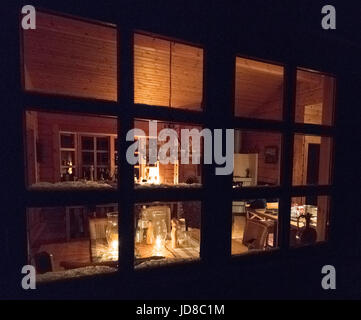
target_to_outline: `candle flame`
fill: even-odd
[[[158,235],[156,238],[154,246],[155,255],[160,256],[162,255],[162,252],[164,245],[161,237]]]

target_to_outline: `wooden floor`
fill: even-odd
[[[48,253],[52,254],[53,258],[53,271],[59,271],[65,269],[59,264],[64,261],[70,261],[82,263],[90,263],[90,240],[78,240],[80,241],[75,241],[56,243],[49,244],[43,245],[39,248],[39,252],[44,251],[48,252]]]
[[[44,251],[53,255],[53,271],[60,271],[65,269],[61,265],[62,262],[82,263],[91,263],[90,254],[90,242],[87,238],[82,240],[45,244],[40,246],[38,252]],[[234,223],[232,229],[232,254],[242,254],[247,252],[248,248],[242,244],[243,235],[245,224],[245,217],[241,216],[235,216]],[[172,249],[169,242],[160,254],[166,258],[170,259],[199,258],[199,245],[193,244],[183,248]],[[155,253],[152,245],[140,244],[136,244],[136,251],[137,257],[141,257],[141,258],[153,256]],[[192,230],[192,238],[199,242],[199,230]]]

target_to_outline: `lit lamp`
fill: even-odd
[[[159,166],[155,166],[157,167],[149,167],[149,177],[148,181],[149,183],[158,184],[160,183],[159,174]]]
[[[68,175],[69,174],[70,176],[73,172],[72,165],[72,161],[69,161]]]
[[[119,245],[118,236],[118,216],[117,212],[107,213],[106,239],[108,244],[108,255],[110,260],[117,260],[118,258],[118,249]]]
[[[164,219],[160,219],[162,220],[156,220],[153,227],[154,239],[155,239],[153,249],[153,254],[157,256],[162,256],[164,251],[166,241],[167,237],[167,227]]]

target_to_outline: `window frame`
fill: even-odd
[[[231,237],[232,201],[260,197],[272,197],[280,199],[279,208],[279,225],[278,240],[280,252],[290,253],[298,248],[289,248],[290,209],[292,197],[302,195],[329,195],[331,200],[329,218],[333,213],[333,185],[305,186],[292,186],[293,142],[294,133],[322,135],[334,137],[335,120],[331,126],[295,123],[295,106],[296,72],[298,64],[288,61],[284,62],[283,116],[281,121],[244,118],[234,116],[235,64],[236,56],[247,57],[227,51],[227,58],[217,56],[217,48],[203,44],[204,55],[203,64],[203,97],[202,110],[194,111],[158,106],[147,106],[134,103],[133,40],[134,33],[153,34],[134,29],[127,24],[110,25],[117,29],[117,101],[103,101],[92,98],[82,98],[26,92],[22,86],[20,104],[23,117],[26,111],[36,109],[42,111],[72,112],[97,115],[109,115],[117,117],[117,140],[118,160],[116,164],[118,168],[118,189],[114,191],[85,191],[78,197],[73,197],[71,191],[44,193],[40,191],[29,191],[23,182],[24,201],[21,205],[21,212],[26,214],[26,208],[51,206],[55,203],[65,206],[81,205],[85,203],[104,204],[117,202],[119,215],[119,233],[122,237],[119,253],[119,262],[118,273],[125,277],[134,274],[134,219],[133,212],[134,204],[155,201],[177,201],[190,200],[201,201],[201,216],[202,226],[201,230],[200,259],[210,268],[215,260],[228,261],[231,256],[233,260],[247,259],[247,254],[240,257],[231,255]],[[280,132],[282,136],[280,160],[280,185],[273,187],[255,187],[232,191],[232,176],[214,176],[215,165],[202,165],[202,188],[195,190],[166,189],[146,190],[134,189],[134,167],[126,162],[126,151],[131,142],[125,140],[126,133],[133,128],[134,120],[138,118],[187,123],[191,119],[191,123],[212,129],[219,127],[226,128],[249,129]],[[228,81],[222,81],[220,92],[225,93],[230,105],[224,109],[216,105],[219,93],[209,90],[212,86],[212,77],[220,71],[214,62],[223,62],[222,76]],[[217,192],[220,188],[225,188],[221,199],[210,199],[209,195]],[[47,12],[94,23],[92,20],[42,10]],[[229,214],[223,216],[224,221],[213,219],[212,214],[220,219],[219,207]],[[23,261],[27,255],[26,246],[19,253],[19,259]],[[332,152],[331,172],[334,172],[334,152]],[[335,139],[332,139],[332,150],[334,150]],[[335,93],[337,88],[337,77],[335,77]],[[20,72],[24,71],[22,59]],[[276,257],[278,252],[272,252],[272,256]],[[107,23],[96,22],[109,27]],[[23,45],[19,55],[23,55]],[[210,62],[209,56],[216,58]],[[27,173],[23,171],[24,180]],[[334,104],[334,114],[337,108]],[[21,238],[26,239],[26,233]],[[163,36],[154,35],[159,38]]]

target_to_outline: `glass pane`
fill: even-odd
[[[108,165],[109,163],[109,153],[101,152],[102,153],[98,152],[97,153],[97,165]]]
[[[117,181],[115,157],[110,157],[110,150],[114,150],[112,144],[117,133],[117,121],[115,117],[99,116],[90,116],[82,114],[71,114],[31,111],[26,111],[26,153],[28,186],[34,190],[56,190],[65,189],[78,190],[116,188]],[[94,147],[95,137],[99,137],[104,135],[105,146],[108,142],[109,152],[95,152]],[[101,183],[96,182],[102,176],[98,172],[97,164],[105,170]],[[70,140],[63,141],[61,136],[65,137],[64,132],[72,132]],[[71,150],[62,148],[72,139],[74,146]],[[97,156],[97,163],[93,159]]]
[[[111,178],[110,175],[110,171],[108,167],[98,167],[97,169],[96,176],[97,180],[103,181],[104,180],[109,180]]]
[[[135,151],[135,187],[159,187],[170,186],[193,187],[199,187],[202,182],[201,164],[202,158],[202,148],[201,127],[178,123],[144,120],[136,120],[134,125],[138,132],[135,136],[135,141],[138,141],[138,146]],[[169,136],[162,140],[162,137],[165,132],[170,132],[174,138],[171,140]],[[186,137],[181,140],[182,132]],[[191,132],[194,128],[193,138]],[[138,152],[141,150],[145,152]]]
[[[153,267],[173,262],[177,262],[198,259],[200,250],[201,207],[201,202],[197,201],[188,202],[158,202],[139,204],[135,205],[135,268]]]
[[[100,151],[109,151],[109,137],[97,137],[96,140],[97,146],[97,150]]]
[[[311,135],[295,134],[294,139],[293,174],[293,185],[306,185],[329,184],[331,175],[331,169],[332,139],[329,137],[324,137]]]
[[[86,137],[82,136],[81,138],[82,150],[89,150],[93,151],[94,149],[94,137]]]
[[[75,162],[75,155],[74,151],[61,151],[61,162],[62,166],[66,166],[71,167]]]
[[[327,240],[329,220],[329,209],[330,205],[328,196],[321,196],[309,195],[311,196],[294,197],[292,198],[291,211],[290,238],[290,246],[294,247],[297,246],[303,246],[310,245]]]
[[[28,251],[28,263],[36,267],[37,275],[37,281],[41,282],[92,275],[115,272],[117,267],[118,253],[117,205],[118,204],[102,204],[104,205],[91,206],[87,205],[83,206],[55,207],[31,208],[27,209]]]
[[[281,136],[281,133],[266,132],[235,129],[235,136],[234,160],[233,183],[233,188],[262,185],[265,186],[279,185],[280,173]]]
[[[332,125],[333,121],[334,106],[335,86],[335,80],[333,77],[314,72],[301,70],[297,70],[296,106],[295,121],[301,123],[329,125]]]
[[[61,141],[61,148],[74,148],[75,146],[75,138],[74,134],[69,134],[63,133],[60,135]]]
[[[278,120],[282,120],[283,92],[283,78],[284,70],[281,66],[238,57],[236,59],[235,84],[235,116],[259,119]]]
[[[94,165],[94,152],[82,152],[82,163],[85,165]]]
[[[139,34],[134,34],[134,99],[135,103],[171,107],[194,110],[201,110],[203,93],[203,49],[197,47],[143,35]]]
[[[117,51],[116,28],[82,21],[37,11],[36,16],[36,30],[23,30],[24,56],[24,67],[25,89],[31,91],[44,93],[65,95],[116,101],[117,97]]]
[[[173,42],[172,41],[171,48],[171,107],[194,110],[201,110],[203,94],[203,49],[196,47]]]
[[[277,239],[278,227],[278,199],[254,199],[250,200],[245,200],[233,201],[232,206],[232,255],[245,254],[253,252],[269,250],[278,247]]]

